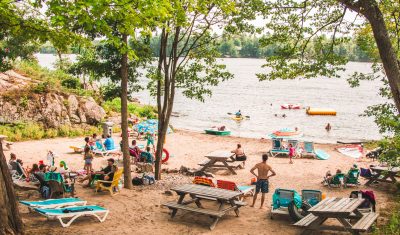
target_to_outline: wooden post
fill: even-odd
[[[3,150],[3,142],[6,136],[0,135],[0,234],[23,234],[23,224],[20,215],[17,203],[11,176]]]

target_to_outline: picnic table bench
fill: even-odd
[[[320,230],[327,229],[340,230],[344,229],[354,234],[359,234],[360,232],[364,232],[368,231],[372,224],[376,221],[378,214],[374,212],[364,213],[366,214],[361,213],[357,208],[364,202],[364,199],[358,198],[327,198],[313,207],[308,210],[309,214],[299,221],[294,224],[295,226],[302,227],[306,229],[305,233],[310,232],[310,230]],[[322,225],[328,218],[332,218],[338,220],[342,226],[331,226],[327,227]]]
[[[198,170],[199,171],[205,171],[209,168],[224,168],[228,169],[231,173],[235,175],[237,174],[234,169],[238,167],[239,166],[234,166],[227,163],[230,163],[235,162],[235,157],[234,159],[235,154],[228,151],[221,150],[217,150],[207,154],[207,155],[204,156],[208,159],[198,164],[201,166]]]
[[[366,185],[368,186],[369,185],[376,181],[382,182],[393,183],[393,184],[397,182],[396,177],[399,177],[400,171],[400,167],[392,167],[394,168],[376,166],[369,168],[376,174],[373,174],[365,184]],[[383,176],[382,178],[380,177]]]
[[[221,217],[222,217],[228,212],[232,210],[236,212],[236,216],[239,216],[239,207],[246,205],[242,202],[239,202],[238,199],[243,193],[238,191],[233,191],[216,188],[205,186],[193,184],[186,184],[170,189],[176,192],[179,196],[178,202],[169,202],[162,204],[171,210],[171,219],[175,216],[178,210],[188,211],[192,212],[207,215],[214,219],[211,225],[210,224],[210,229],[213,230]],[[217,210],[204,208],[202,204],[201,205],[201,200],[213,200],[218,202],[219,206]],[[186,195],[190,196],[189,200],[183,201]],[[197,207],[189,206],[193,203],[195,203]],[[224,206],[228,204],[228,207]]]

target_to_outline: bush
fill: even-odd
[[[70,89],[77,89],[81,88],[81,84],[79,79],[72,77],[70,78],[64,79],[61,83],[62,86]]]
[[[157,111],[155,107],[148,105],[141,106],[140,104],[132,103],[128,103],[128,112],[135,115],[139,117],[145,117],[149,119],[153,119],[157,117]],[[104,102],[102,106],[107,113],[113,112],[117,112],[120,113],[121,111],[121,99],[119,98],[112,99],[114,100]]]
[[[398,234],[400,227],[400,206],[399,202],[400,200],[397,196],[397,204],[391,214],[387,223],[383,225],[378,226],[374,231],[374,234],[379,235],[385,235]]]

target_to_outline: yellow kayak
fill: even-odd
[[[240,121],[244,119],[243,115],[242,117],[240,117],[233,116],[230,118],[236,121]]]

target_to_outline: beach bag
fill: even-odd
[[[136,186],[141,185],[143,185],[143,179],[138,177],[136,177],[132,179],[132,184]]]
[[[372,176],[371,170],[369,169],[364,168],[360,168],[360,176],[366,178],[368,178]]]
[[[42,197],[42,198],[47,199],[51,198],[50,197],[50,188],[47,186],[42,186],[40,189],[40,193]]]

